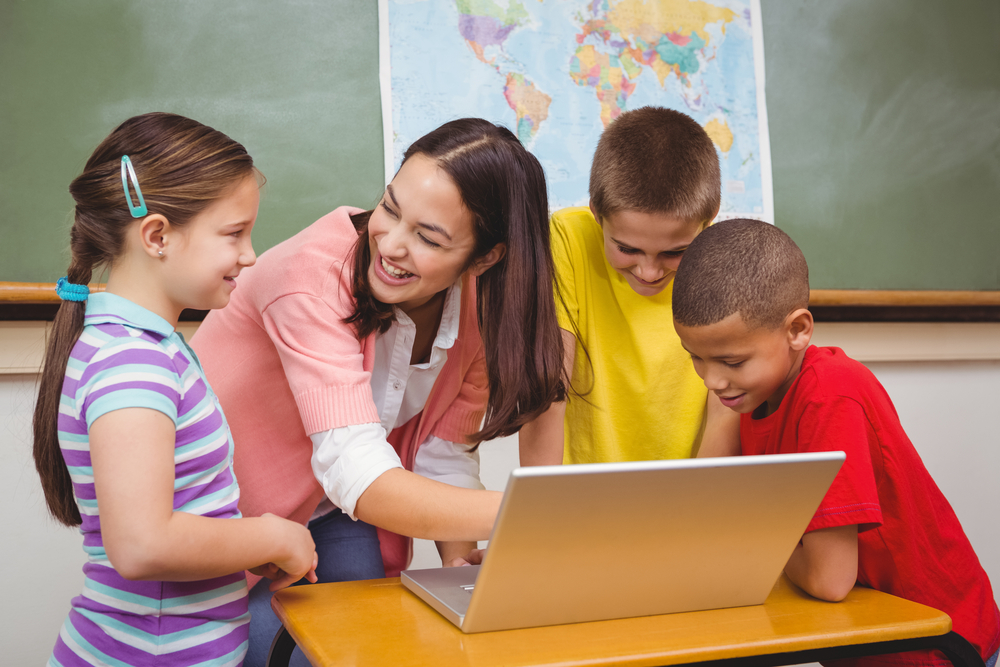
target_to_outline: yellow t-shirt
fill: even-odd
[[[703,432],[707,390],[695,372],[689,355],[682,347],[672,324],[672,283],[654,297],[640,296],[609,264],[603,250],[603,233],[588,207],[557,210],[551,219],[552,251],[563,304],[556,298],[560,326],[577,336],[573,386],[582,396],[570,393],[566,409],[564,463],[579,463],[661,459],[690,457]]]

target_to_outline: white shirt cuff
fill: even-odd
[[[403,467],[397,453],[387,441],[385,429],[378,422],[340,427],[310,435],[313,446],[311,465],[315,476],[332,502],[353,519],[357,520],[355,514],[356,502],[375,479],[388,470]]]
[[[478,450],[470,451],[468,445],[447,441],[431,434],[418,450],[414,461],[413,472],[434,480],[458,487],[481,490],[485,488],[480,479],[480,460]]]

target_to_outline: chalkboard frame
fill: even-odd
[[[833,290],[819,289],[810,292],[810,308],[816,321],[825,322],[1000,322],[1000,291]],[[23,320],[52,321],[59,306],[54,283],[30,283],[0,282],[0,321]],[[206,311],[186,310],[182,315],[182,321],[199,321],[204,318]],[[91,292],[102,291],[104,284],[91,284]]]

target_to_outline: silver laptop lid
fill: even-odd
[[[763,603],[844,460],[843,452],[518,468],[512,472],[484,562],[461,627],[465,632],[475,632],[756,604]]]

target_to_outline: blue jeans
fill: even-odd
[[[385,574],[378,537],[375,527],[360,521],[354,521],[340,510],[336,510],[309,523],[308,527],[314,540],[318,557],[317,575],[319,583],[385,578]],[[272,642],[281,625],[270,605],[272,594],[268,589],[269,581],[263,578],[249,593],[249,605],[251,616],[249,631],[249,647],[244,663],[245,667],[263,667],[266,663],[268,653]],[[290,663],[291,667],[308,667],[309,663],[300,650],[296,648]]]
[[[989,658],[985,662],[985,667],[993,667],[997,664],[998,658],[1000,655],[1000,649]]]

